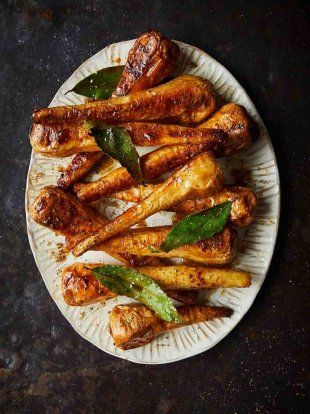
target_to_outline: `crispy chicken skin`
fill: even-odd
[[[174,211],[180,214],[188,215],[200,212],[221,203],[228,201],[232,201],[232,206],[230,218],[230,222],[237,226],[241,227],[250,225],[253,221],[257,203],[257,196],[250,188],[235,186],[228,186],[209,196],[204,196],[185,200],[173,206],[168,210]],[[143,185],[134,186],[126,190],[111,194],[110,197],[119,199],[124,201],[137,203],[151,194],[157,186],[153,184],[149,184]]]
[[[163,227],[149,227],[137,229],[131,229],[127,232],[114,237],[97,247],[97,250],[104,251],[120,260],[128,266],[159,265],[157,258],[179,257],[207,264],[225,264],[232,260],[234,252],[234,242],[237,234],[228,227],[221,232],[209,239],[204,240],[192,245],[182,246],[167,253],[161,252],[153,253],[150,246],[157,250],[173,227],[165,226]],[[106,223],[102,217],[92,209],[83,205],[71,194],[67,193],[58,187],[49,186],[42,189],[30,209],[30,213],[33,219],[38,223],[65,237],[67,249],[72,250],[78,242]]]
[[[165,37],[160,31],[150,30],[139,37],[135,42],[128,54],[128,58],[121,78],[112,96],[114,97],[126,95],[133,92],[148,89],[158,84],[164,79],[169,76],[175,67],[179,58],[180,52],[178,45]]]
[[[62,290],[64,299],[67,304],[71,306],[82,306],[97,302],[104,302],[111,298],[118,296],[106,288],[92,275],[91,269],[98,266],[102,266],[102,264],[79,263],[75,263],[63,269],[62,274]],[[180,302],[189,304],[194,303],[197,299],[199,291],[183,290],[171,290],[167,293],[171,298],[179,301]]]
[[[100,150],[97,145],[94,138],[89,132],[89,126],[88,126],[82,122],[78,122],[74,123],[62,123],[45,125],[39,124],[33,124],[30,130],[29,135],[30,142],[34,151],[50,157],[66,157],[79,152],[91,152]]]
[[[220,129],[226,133],[230,142],[234,143],[232,153],[236,153],[244,149],[252,144],[253,139],[257,139],[258,129],[254,121],[250,117],[246,110],[243,106],[234,103],[230,103],[223,106],[213,114],[213,116],[199,126],[198,128],[211,128]],[[224,155],[230,155],[229,153]]]
[[[132,305],[118,305],[113,308],[109,315],[110,331],[114,341],[115,346],[125,350],[131,349],[145,345],[153,340],[155,336],[163,332],[168,331],[186,325],[210,320],[216,318],[229,317],[233,313],[230,309],[222,307],[190,305],[182,305],[177,308],[178,312],[183,320],[182,324],[166,322],[156,316],[155,313],[145,306],[138,304]]]
[[[158,177],[166,172],[170,171],[185,164],[196,155],[204,151],[208,148],[208,144],[193,145],[187,144],[179,144],[181,145],[165,146],[157,149],[149,153],[144,155],[140,158],[140,162],[143,178],[147,180]],[[108,174],[96,181],[88,183],[78,183],[74,184],[73,190],[81,202],[86,203],[90,203],[117,191],[125,189],[135,184],[135,180],[133,178],[123,166],[114,170]]]
[[[36,110],[33,115],[33,119],[35,123],[47,124],[63,122],[70,122],[84,120],[98,120],[113,123],[133,121],[145,121],[169,119],[176,122],[191,123],[201,122],[210,115],[215,110],[216,102],[215,94],[211,84],[207,80],[197,76],[188,75],[184,75],[164,84],[148,90],[132,93],[131,95],[85,103],[80,105],[55,107]]]
[[[80,242],[74,249],[74,255],[79,256],[98,244],[119,233],[124,231],[155,213],[167,209],[172,205],[182,201],[189,197],[211,194],[220,189],[223,183],[223,174],[220,167],[211,154],[204,152],[196,157],[191,161],[171,175],[166,181],[159,185],[149,196],[114,219],[97,231],[94,231],[93,235],[88,237]]]
[[[162,287],[166,291],[168,295],[181,302],[185,299],[186,303],[198,299],[194,292],[190,293],[191,289],[196,290],[208,288],[212,289],[220,287],[237,287],[241,288],[250,286],[251,279],[248,273],[221,268],[219,269],[194,266],[178,265],[180,266],[148,266],[136,267],[136,270],[150,277]],[[92,274],[91,269],[98,266],[103,266],[103,264],[75,263],[63,269],[62,274],[62,286],[63,296],[67,304],[74,306],[80,306],[85,305],[99,301],[105,301],[117,295],[103,286]]]
[[[103,154],[102,152],[83,152],[75,155],[71,162],[69,164],[61,173],[58,179],[57,183],[61,188],[66,189],[70,188],[73,184],[75,182],[79,180],[84,177],[100,158],[102,158]]]
[[[207,265],[220,265],[229,263],[233,258],[235,251],[235,242],[237,234],[234,230],[229,227],[225,227],[222,231],[214,235],[210,238],[202,240],[193,244],[184,245],[172,250],[168,253],[158,250],[161,245],[171,230],[173,226],[163,226],[159,227],[148,227],[135,229],[131,229],[125,233],[112,237],[96,247],[96,250],[102,250],[108,252],[117,252],[121,254],[125,252],[135,255],[165,258],[181,258]]]

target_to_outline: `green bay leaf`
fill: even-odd
[[[110,67],[104,68],[90,75],[75,85],[73,89],[67,92],[72,91],[76,93],[90,98],[101,99],[106,99],[110,98],[115,89],[117,84],[121,77],[123,72],[124,66],[114,66]]]
[[[175,225],[167,236],[165,240],[159,248],[163,251],[168,252],[175,248],[179,247],[186,244],[191,244],[203,239],[208,238],[222,230],[228,220],[231,210],[231,202],[227,201],[211,208],[203,212],[188,216]]]
[[[91,127],[91,132],[95,139],[97,144],[102,151],[120,162],[121,165],[124,166],[136,181],[141,181],[142,175],[139,155],[127,131],[123,127],[109,126]]]
[[[182,323],[182,320],[171,300],[160,287],[160,286],[149,277],[133,269],[121,266],[109,265],[102,266],[91,269],[93,274],[102,285],[117,294],[127,296],[141,302],[152,310],[162,319],[168,322]]]

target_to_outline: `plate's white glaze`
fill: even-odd
[[[60,279],[60,272],[63,267],[77,260],[71,255],[63,256],[61,249],[63,238],[36,224],[28,215],[28,207],[43,186],[55,184],[59,173],[59,167],[66,165],[71,159],[50,159],[32,153],[28,176],[26,194],[26,211],[29,241],[38,267],[50,294],[63,314],[78,333],[99,348],[111,354],[137,363],[160,364],[180,360],[205,351],[215,345],[231,331],[250,308],[266,276],[273,252],[278,228],[280,199],[278,171],[275,156],[268,133],[256,109],[244,90],[229,72],[207,54],[192,46],[180,43],[182,56],[175,74],[189,73],[203,76],[212,82],[217,92],[227,101],[244,105],[260,126],[260,139],[246,152],[222,161],[226,177],[226,182],[233,183],[233,171],[237,170],[245,171],[247,185],[253,188],[259,196],[258,206],[254,223],[239,235],[237,254],[232,266],[238,269],[252,272],[252,286],[246,289],[219,289],[210,295],[211,303],[228,306],[234,310],[233,317],[181,328],[159,336],[149,345],[129,351],[116,349],[108,331],[108,311],[118,303],[125,303],[131,300],[122,297],[103,304],[98,304],[81,307],[69,307],[62,298]],[[49,106],[77,104],[83,102],[83,98],[73,93],[65,94],[79,81],[99,69],[107,66],[124,64],[133,40],[111,45],[102,50],[81,65],[61,87]],[[78,261],[103,262],[115,263],[114,259],[101,252],[88,252]],[[147,220],[149,225],[170,224],[171,214],[159,213]],[[112,205],[106,202],[101,206],[109,217],[122,212],[126,206],[120,202],[116,208],[114,201]]]

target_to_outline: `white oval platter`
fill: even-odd
[[[232,264],[234,268],[252,273],[252,286],[245,289],[219,289],[211,293],[210,298],[211,303],[230,307],[234,312],[231,318],[226,318],[179,328],[161,335],[146,346],[126,351],[115,348],[108,329],[108,313],[117,303],[127,303],[133,300],[121,297],[109,301],[105,304],[95,304],[82,307],[71,307],[66,304],[62,296],[60,280],[60,273],[63,267],[76,261],[115,263],[116,260],[101,252],[88,252],[78,259],[62,253],[63,238],[34,222],[28,214],[28,208],[44,185],[56,185],[60,167],[69,163],[70,158],[60,159],[46,158],[40,155],[32,153],[27,180],[26,197],[26,213],[27,227],[30,245],[37,265],[50,294],[62,313],[77,332],[84,338],[102,350],[110,354],[136,363],[151,364],[162,364],[181,360],[208,350],[225,337],[237,324],[249,309],[262,285],[268,271],[276,240],[279,220],[280,202],[280,191],[279,176],[274,151],[267,131],[254,105],[242,87],[224,67],[204,52],[192,46],[177,41],[181,49],[181,57],[175,75],[188,73],[203,76],[212,82],[216,91],[226,102],[233,102],[243,105],[258,124],[260,129],[260,138],[250,149],[240,155],[221,160],[224,170],[227,183],[234,183],[234,171],[246,172],[246,184],[256,191],[259,198],[256,217],[252,225],[239,233],[237,254]],[[135,40],[111,44],[83,63],[61,87],[49,106],[80,104],[84,101],[83,97],[72,93],[65,94],[79,81],[101,68],[125,63],[128,52]],[[119,202],[116,207],[114,199],[110,204],[106,202],[102,207],[108,217],[112,217],[125,210],[126,204]],[[159,213],[147,220],[148,225],[171,224],[171,214]]]

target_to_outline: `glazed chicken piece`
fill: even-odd
[[[118,296],[106,288],[92,275],[91,269],[98,266],[102,266],[102,264],[76,263],[63,269],[62,274],[62,290],[64,299],[67,304],[71,306],[83,306],[98,302],[105,302],[111,298]],[[180,302],[188,304],[195,303],[197,299],[199,291],[183,290],[176,289],[172,289],[167,292],[168,296]]]
[[[230,309],[222,307],[190,305],[182,305],[177,308],[178,313],[183,318],[183,323],[172,323],[166,322],[156,316],[154,312],[145,306],[137,303],[132,305],[118,305],[113,308],[109,315],[110,332],[113,338],[115,346],[125,350],[134,348],[145,345],[150,342],[159,334],[182,326],[205,321],[217,318],[229,317],[233,313]]]
[[[257,203],[257,195],[250,188],[235,186],[228,186],[209,196],[203,196],[199,198],[189,199],[183,201],[175,205],[171,206],[170,211],[173,211],[183,215],[188,215],[198,213],[226,201],[231,201],[231,207],[230,222],[235,225],[241,227],[250,225],[253,221]],[[111,194],[110,197],[119,199],[124,201],[137,203],[150,195],[158,185],[152,184],[134,186],[129,189]]]
[[[90,236],[80,242],[74,249],[74,255],[79,256],[98,244],[119,233],[124,231],[157,212],[165,210],[171,206],[188,198],[193,198],[197,196],[212,194],[222,187],[223,179],[223,175],[220,167],[209,153],[205,152],[197,156],[191,161],[171,175],[166,181],[159,185],[149,196],[114,219],[95,232]]]
[[[176,122],[187,123],[197,123],[202,121],[210,115],[214,111],[216,104],[215,94],[210,83],[207,80],[197,76],[184,75],[164,84],[148,90],[133,93],[127,96],[118,97],[107,100],[100,100],[72,106],[63,106],[36,110],[33,115],[33,119],[35,123],[46,124],[50,124],[62,122],[74,122],[82,120],[91,120],[104,121],[110,123],[115,123],[133,121],[145,121],[169,119]]]
[[[157,149],[149,153],[144,155],[140,158],[140,162],[143,178],[147,180],[158,177],[163,174],[185,164],[196,155],[208,149],[208,144],[193,145],[185,144],[179,144],[181,145],[165,146]],[[136,183],[134,179],[124,167],[119,167],[103,177],[96,181],[85,183],[81,182],[74,185],[73,190],[81,202],[86,203],[90,203],[95,201],[116,191],[128,188]]]
[[[129,52],[126,64],[121,78],[112,96],[114,97],[126,95],[133,92],[148,89],[159,84],[164,79],[169,76],[176,66],[179,58],[180,52],[178,45],[167,38],[163,34],[158,31],[150,30],[142,35],[137,39]]]
[[[186,293],[186,299],[188,299],[188,292],[205,288],[212,289],[220,287],[235,287],[242,288],[250,286],[251,279],[248,273],[223,268],[219,269],[193,266],[178,265],[180,266],[148,266],[136,267],[136,270],[143,274],[148,276],[161,286],[171,298],[171,292],[173,297],[182,302],[184,298],[182,293]],[[104,264],[76,263],[63,269],[62,274],[62,286],[63,296],[65,300],[69,305],[80,306],[100,301],[104,302],[112,297],[117,296],[103,286],[93,275],[90,269],[100,266]],[[193,296],[197,299],[197,295]]]
[[[159,227],[131,229],[127,232],[114,237],[97,247],[97,250],[104,251],[129,266],[154,265],[159,265],[155,258],[165,258],[178,257],[207,264],[223,264],[228,263],[232,260],[234,252],[234,244],[236,237],[236,232],[227,227],[221,232],[208,239],[190,245],[182,246],[167,253],[155,252],[171,230],[172,226]],[[57,187],[50,186],[42,189],[29,211],[33,219],[39,224],[65,237],[66,245],[69,250],[73,250],[77,243],[107,222],[92,209],[83,205],[72,195]]]

